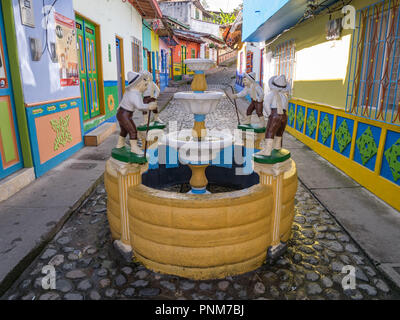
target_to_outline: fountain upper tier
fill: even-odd
[[[225,97],[225,93],[214,91],[206,91],[202,93],[188,92],[180,92],[175,94],[175,99],[181,102],[185,110],[190,113],[197,115],[206,115],[214,112],[218,105],[221,99]]]
[[[215,66],[215,62],[213,60],[207,59],[186,59],[184,62],[187,66],[190,69],[194,71],[206,71],[210,69]]]

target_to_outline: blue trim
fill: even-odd
[[[204,122],[206,118],[206,115],[201,115],[195,114],[194,116],[195,122]]]
[[[192,188],[191,193],[191,194],[198,195],[205,194],[207,193],[207,189],[205,188],[200,189]]]
[[[196,74],[203,74],[206,72],[202,71],[198,71],[200,70],[193,72]]]
[[[108,81],[104,81],[104,87],[117,87],[118,85],[118,81],[114,80],[116,81],[112,80],[106,80]]]
[[[29,131],[31,141],[33,158],[34,166],[36,177],[39,177],[43,175],[48,171],[52,169],[67,159],[82,148],[84,147],[83,136],[83,124],[82,117],[80,117],[81,129],[81,142],[73,146],[69,149],[42,164],[40,158],[38,142],[37,138],[36,129],[35,119],[48,115],[52,114],[56,114],[60,112],[69,110],[77,108],[82,115],[81,99],[73,99],[70,100],[54,103],[28,108],[26,108],[26,112],[27,116]],[[52,107],[55,106],[55,110],[49,110],[48,107]],[[61,108],[61,105],[65,105],[66,103],[67,107]],[[41,113],[33,114],[37,111],[42,111]],[[76,103],[76,105],[72,106],[73,103]]]

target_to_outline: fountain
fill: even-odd
[[[225,149],[233,144],[233,136],[220,132],[209,135],[205,126],[206,115],[215,111],[221,99],[225,97],[225,93],[213,91],[207,91],[207,85],[204,72],[212,67],[215,63],[211,60],[197,59],[189,59],[184,61],[189,68],[195,72],[195,76],[192,85],[192,92],[180,92],[175,94],[174,98],[181,103],[185,111],[194,115],[194,126],[192,130],[185,130],[171,133],[164,138],[163,142],[167,145],[176,147],[179,152],[179,157],[182,162],[189,165],[192,172],[192,177],[190,181],[192,189],[189,193],[196,194],[207,194],[207,189],[208,181],[206,177],[206,170],[221,150]]]
[[[296,166],[289,153],[278,161],[264,162],[255,157],[241,163],[236,162],[235,155],[254,152],[254,147],[244,146],[242,141],[235,141],[232,134],[207,129],[205,124],[206,116],[214,111],[225,93],[208,91],[204,72],[214,64],[211,60],[192,59],[185,61],[195,73],[191,92],[178,92],[174,98],[180,102],[184,110],[194,115],[194,128],[170,133],[156,139],[151,137],[153,155],[157,154],[159,162],[156,166],[145,163],[138,163],[129,157],[112,157],[107,163],[104,179],[108,198],[108,218],[114,243],[118,250],[153,271],[199,280],[204,279],[218,279],[252,271],[262,266],[267,259],[275,259],[282,254],[290,237],[294,216],[294,200],[298,183]],[[211,184],[235,186],[235,191],[220,193],[207,193],[209,179]],[[189,183],[192,190],[188,193],[164,191],[166,187]],[[179,158],[179,163],[160,163],[168,158],[167,153]],[[248,165],[253,168],[249,174],[239,175],[237,170]],[[222,152],[230,148],[234,151],[230,158]]]

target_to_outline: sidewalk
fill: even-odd
[[[395,275],[395,268],[400,268],[400,213],[368,191],[295,138],[287,134],[285,138],[285,147],[292,152],[292,156],[298,167],[299,178],[309,190],[317,199],[335,218],[357,243],[378,268],[400,287],[400,283],[396,277],[400,277],[400,274]]]
[[[85,147],[69,159],[50,171],[4,202],[0,202],[0,297],[17,278],[61,228],[75,210],[81,206],[92,192],[103,180],[105,165],[116,142],[118,133],[114,132],[103,144],[96,148]],[[159,110],[162,111],[168,104],[176,91],[176,88],[168,88],[159,96]]]
[[[297,163],[299,179],[314,196],[331,214],[337,221],[349,234],[371,260],[396,286],[400,288],[400,213],[374,195],[301,142],[286,133],[284,140],[284,147],[291,151],[293,160]],[[237,99],[240,114],[244,115],[249,104],[242,99]]]

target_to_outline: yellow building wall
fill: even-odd
[[[329,14],[325,14],[309,20],[285,33],[268,46],[269,51],[274,52],[277,46],[289,40],[294,40],[296,49],[295,73],[293,85],[293,98],[300,99],[338,108],[345,109],[349,76],[352,38],[353,34],[352,29],[342,31],[342,36],[339,40],[331,41],[326,40],[326,25],[329,20]],[[377,2],[376,0],[356,0],[351,3],[357,10]],[[332,19],[336,18],[343,17],[343,13],[339,12],[332,15]]]
[[[151,48],[152,52],[155,52],[155,55],[159,55],[159,37],[152,29],[151,34]],[[156,68],[156,70],[160,70],[159,65],[157,65]],[[157,62],[157,57],[155,57],[156,61],[154,62]],[[158,60],[160,64],[160,57]]]

